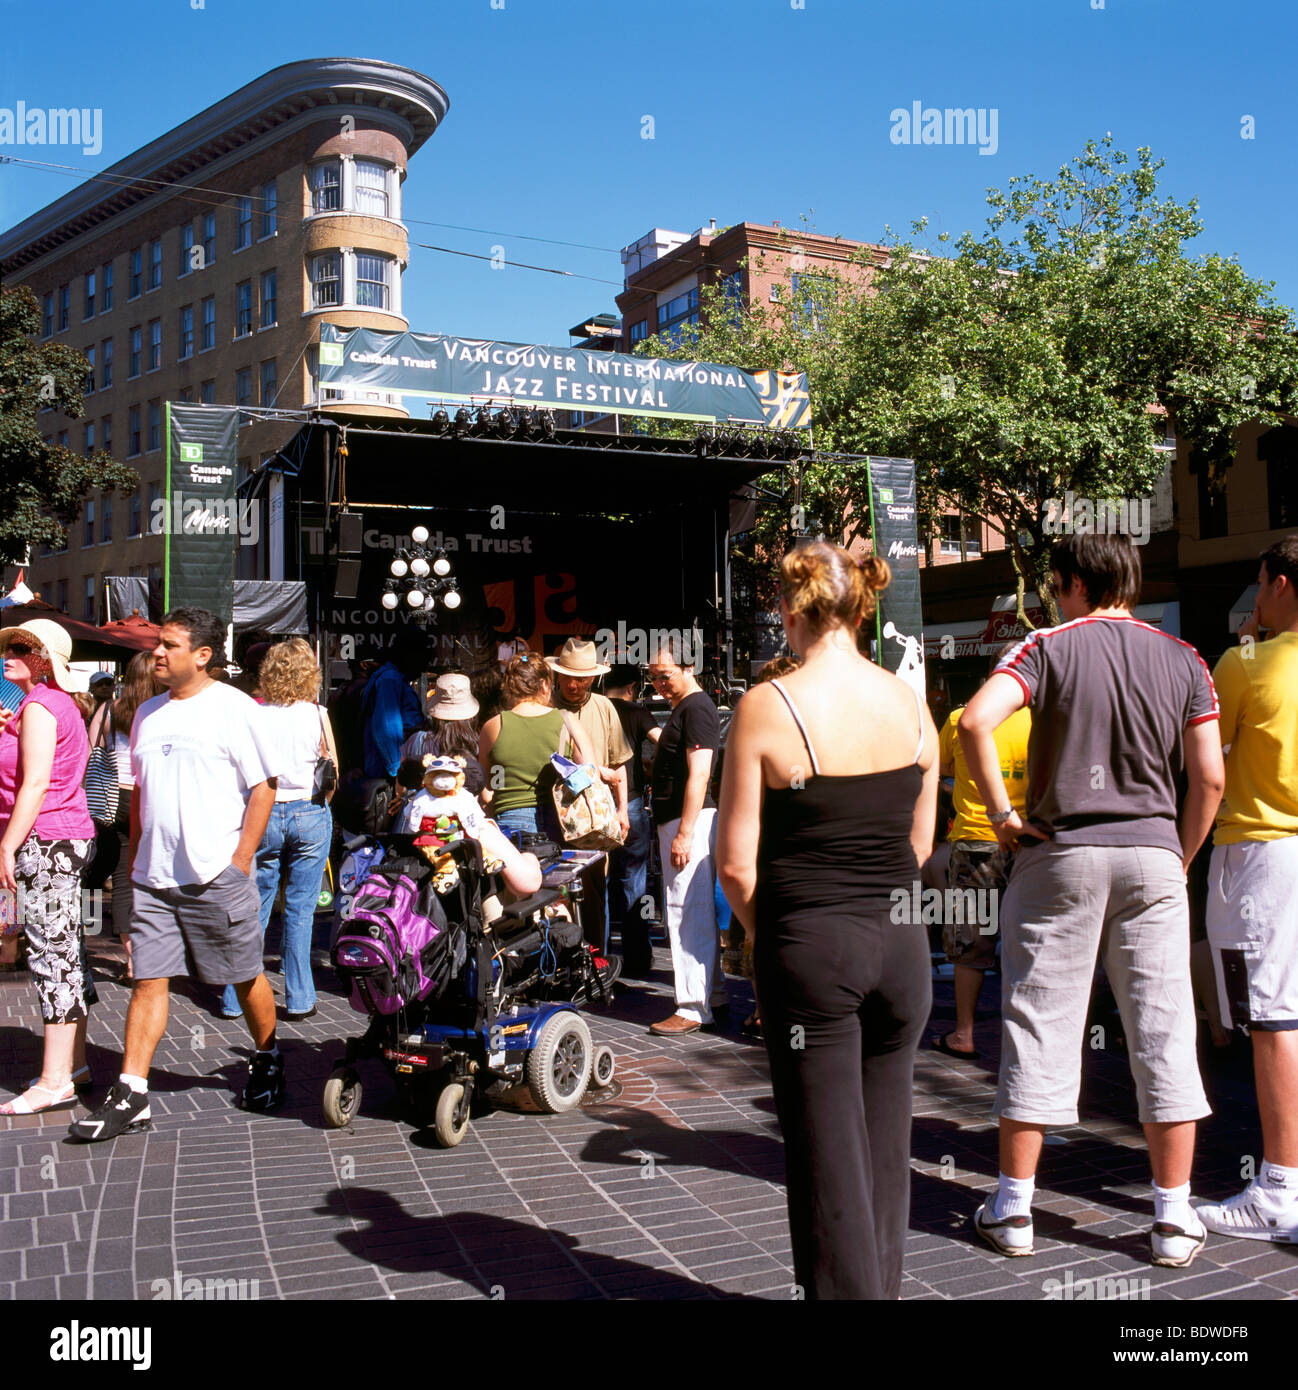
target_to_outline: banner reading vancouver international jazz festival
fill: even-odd
[[[610,352],[413,333],[381,333],[366,329],[343,330],[322,323],[319,353],[320,387],[395,392],[450,402],[494,403],[719,422],[752,422],[783,429],[810,429],[811,415],[805,374],[772,370],[751,372],[723,364],[673,361]]]
[[[875,618],[880,663],[924,695],[925,680],[916,499],[915,466],[913,460],[871,456],[867,461],[871,500],[871,520],[874,552],[889,562],[893,581],[881,597]]]

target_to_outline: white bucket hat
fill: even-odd
[[[438,677],[435,686],[435,702],[431,704],[430,712],[433,717],[442,720],[465,720],[473,718],[479,711],[479,704],[472,695],[469,678],[462,674],[446,674]]]
[[[86,690],[85,678],[82,673],[72,671],[69,665],[72,652],[72,638],[60,624],[48,619],[33,619],[20,626],[0,630],[0,657],[17,640],[26,639],[39,655],[48,660],[51,666],[54,683],[65,692],[77,692]]]

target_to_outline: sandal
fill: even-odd
[[[76,1087],[70,1082],[64,1092],[37,1085],[30,1087],[27,1093],[18,1096],[0,1107],[0,1115],[32,1115],[74,1104],[78,1100]],[[26,1095],[33,1092],[54,1098],[43,1105],[33,1106],[26,1101]]]
[[[762,1026],[758,1012],[755,1011],[746,1018],[741,1026],[741,1035],[747,1038],[759,1041],[763,1039]]]
[[[91,1093],[95,1087],[90,1069],[88,1064],[71,1071],[71,1081],[78,1095],[85,1095]],[[40,1075],[29,1080],[28,1089],[35,1089],[39,1087]]]
[[[950,1046],[949,1039],[955,1034],[949,1034],[932,1040],[932,1048],[954,1059],[968,1061],[979,1059],[980,1055],[976,1050],[971,1049],[967,1051],[954,1048]]]

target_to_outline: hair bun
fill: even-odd
[[[860,563],[861,576],[866,588],[872,593],[879,593],[890,586],[892,575],[890,566],[884,557],[872,554],[864,558]]]

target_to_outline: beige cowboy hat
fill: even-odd
[[[65,692],[78,692],[87,689],[83,674],[71,670],[69,664],[72,652],[72,640],[69,634],[60,624],[48,619],[33,619],[20,626],[0,630],[0,657],[16,642],[23,638],[36,652],[50,662],[54,683]]]
[[[430,712],[433,717],[443,720],[465,720],[473,718],[479,711],[479,704],[472,694],[469,678],[462,674],[445,674],[437,678],[434,691],[430,696]]]
[[[598,662],[595,643],[573,637],[566,641],[557,656],[545,658],[554,674],[583,678],[607,674],[611,668]]]

